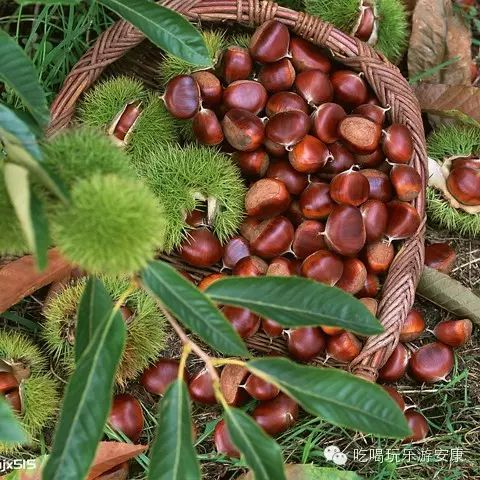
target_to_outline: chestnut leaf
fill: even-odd
[[[28,440],[26,435],[22,429],[11,408],[2,396],[0,399],[0,442],[8,444],[22,443]]]
[[[190,480],[201,479],[200,467],[193,444],[191,409],[188,391],[184,380],[177,379],[169,385],[160,403],[158,418],[157,434],[151,450],[149,474],[148,478],[152,480]]]
[[[334,425],[347,428],[388,438],[405,438],[411,434],[403,413],[393,399],[380,386],[338,369],[313,367],[299,365],[285,358],[262,358],[249,361],[246,366],[252,373],[277,386],[287,395],[300,404],[303,409],[313,415],[323,418]]]
[[[379,322],[359,300],[337,288],[328,286],[309,279],[297,277],[232,277],[220,279],[209,286],[205,293],[213,300],[221,304],[230,305],[249,309],[262,317],[272,319],[284,327],[291,328],[322,325],[339,327],[363,335],[369,335],[381,333],[383,328]]]

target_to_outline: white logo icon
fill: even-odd
[[[332,446],[327,446],[324,450],[324,454],[325,458],[329,461],[331,461],[337,465],[342,466],[346,464],[348,459],[346,454],[340,451],[340,450],[337,446],[331,445]]]

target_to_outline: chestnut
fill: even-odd
[[[231,406],[240,406],[245,404],[249,400],[249,396],[243,387],[244,382],[249,375],[248,370],[243,366],[231,364],[227,364],[222,369],[220,376],[220,389],[224,397],[227,404]]]
[[[366,297],[373,298],[377,295],[380,289],[380,282],[378,277],[375,273],[368,272],[366,277],[365,283],[360,291],[356,295],[357,297],[362,298]]]
[[[243,221],[240,227],[240,232],[243,237],[249,242],[250,241],[253,234],[254,230],[261,222],[258,218],[247,216]]]
[[[384,235],[386,231],[388,220],[388,212],[386,204],[378,200],[369,200],[360,206],[360,211],[362,215],[366,233],[366,243],[378,242]]]
[[[284,214],[292,223],[295,227],[298,227],[305,219],[300,208],[299,201],[297,200],[293,200],[290,205],[288,209]]]
[[[3,395],[8,392],[12,390],[18,389],[19,385],[19,383],[16,378],[13,374],[5,371],[0,371],[0,395],[3,394]]]
[[[202,227],[207,225],[208,223],[207,212],[198,209],[194,209],[186,215],[185,221],[189,226],[194,227]]]
[[[308,186],[301,194],[299,200],[299,205],[303,216],[308,219],[324,219],[331,213],[335,205],[330,196],[330,188],[328,184],[320,182],[311,182]]]
[[[284,330],[284,328],[279,324],[273,320],[269,319],[263,319],[262,322],[261,327],[265,334],[270,337],[277,337],[281,336]]]
[[[201,98],[203,106],[210,109],[215,108],[220,105],[222,98],[223,88],[219,79],[212,73],[208,71],[203,70],[192,73],[192,76],[197,83],[200,89]]]
[[[249,256],[243,258],[237,262],[233,270],[232,274],[236,276],[261,276],[265,275],[268,269],[268,264],[264,260],[259,257],[255,256]]]
[[[387,272],[395,256],[395,251],[392,243],[383,241],[378,241],[366,245],[363,253],[363,257],[367,270],[375,274],[382,274]]]
[[[166,88],[165,93],[163,97],[166,107],[170,114],[176,118],[183,119],[187,119],[191,118],[196,114],[200,107],[200,89],[197,83],[193,77],[188,75],[179,75],[168,82]]]
[[[261,63],[273,63],[287,56],[289,48],[290,38],[290,34],[288,28],[283,24],[274,20],[269,20],[258,27],[251,38],[249,49],[251,55],[253,59]]]
[[[333,88],[328,75],[320,70],[308,70],[298,74],[295,80],[295,91],[310,105],[319,105],[326,102],[331,102],[333,99]]]
[[[295,270],[295,266],[292,260],[284,257],[275,257],[270,263],[268,267],[266,275],[269,276],[290,276],[295,275],[296,271]]]
[[[409,363],[409,372],[417,381],[428,383],[433,383],[438,381],[445,380],[448,375],[452,370],[454,365],[454,355],[451,347],[439,342],[434,342],[422,346],[412,354]]]
[[[260,113],[265,107],[268,97],[267,91],[261,83],[251,80],[240,80],[230,84],[223,92],[223,104],[227,111],[233,109],[239,109],[246,110],[256,115]]]
[[[480,169],[480,158],[470,157],[459,157],[454,159],[453,159],[451,163],[451,168],[452,170],[456,168],[465,167],[476,169]]]
[[[402,201],[410,201],[417,198],[422,189],[423,185],[421,177],[417,171],[412,166],[398,164],[393,166],[390,172],[390,179],[396,193],[397,198]]]
[[[211,285],[217,281],[221,279],[226,277],[226,275],[219,273],[213,273],[203,278],[200,282],[197,287],[200,291],[204,291]]]
[[[287,149],[298,143],[306,136],[310,129],[311,123],[310,117],[304,112],[297,110],[291,110],[293,111],[280,112],[270,118],[267,123],[265,129],[265,134],[267,138],[273,142],[286,147]]]
[[[305,100],[297,94],[292,92],[283,91],[273,94],[268,100],[265,109],[268,117],[271,117],[278,113],[286,111],[297,110],[303,111],[305,114],[309,114],[309,108]]]
[[[260,318],[250,310],[242,308],[230,306],[227,306],[223,308],[222,312],[242,338],[248,338],[254,335],[258,330],[260,326]]]
[[[356,164],[363,168],[377,168],[381,166],[385,160],[385,156],[381,147],[378,147],[374,152],[367,154],[355,154],[355,164]]]
[[[363,262],[356,258],[346,258],[343,263],[344,265],[342,276],[335,286],[353,295],[359,292],[364,286],[367,276],[367,270]]]
[[[253,70],[253,61],[248,50],[245,49],[238,46],[230,46],[225,51],[222,57],[220,69],[222,78],[224,79],[227,84],[240,80],[248,79]]]
[[[326,246],[323,234],[325,226],[321,222],[314,220],[305,220],[299,225],[295,231],[293,242],[291,248],[296,258],[304,259],[315,252],[319,250],[325,249]]]
[[[368,96],[368,91],[366,82],[358,74],[353,71],[345,70],[338,70],[331,75],[331,81],[334,91],[335,100],[343,106],[350,108],[354,108],[367,102]]]
[[[358,356],[362,348],[362,342],[351,333],[346,331],[339,334],[327,337],[326,351],[328,356],[340,362],[350,362]]]
[[[333,143],[339,140],[338,128],[339,124],[346,116],[345,110],[339,104],[327,102],[322,104],[315,109],[313,116],[313,132],[321,141],[328,144]]]
[[[342,328],[338,327],[329,326],[321,325],[320,329],[321,328],[323,332],[329,336],[337,335],[343,332],[344,331]]]
[[[277,143],[273,142],[267,138],[265,138],[263,143],[264,147],[268,154],[274,157],[284,157],[287,153],[287,151],[284,145],[281,145]]]
[[[223,249],[217,237],[206,228],[198,228],[188,232],[188,236],[182,243],[180,250],[180,256],[188,263],[197,267],[208,267],[213,265],[221,260],[223,253]]]
[[[367,6],[361,6],[361,12],[360,17],[354,36],[361,40],[366,42],[370,39],[375,28],[375,20],[376,22],[375,13],[373,7]]]
[[[190,381],[188,387],[189,393],[192,400],[199,403],[212,405],[217,403],[213,386],[212,378],[208,370],[204,369],[196,374]]]
[[[429,267],[437,270],[444,273],[449,274],[453,268],[456,260],[456,254],[453,248],[447,243],[433,243],[425,247],[425,265]]]
[[[179,370],[179,363],[177,360],[166,358],[161,358],[145,370],[140,378],[140,382],[147,391],[153,394],[159,395],[163,395],[170,384],[178,378]],[[188,374],[184,371],[183,377],[188,381]]]
[[[144,423],[144,419],[141,404],[136,398],[128,394],[121,394],[114,397],[110,413],[108,418],[108,422],[114,429],[122,431],[132,442],[136,442],[140,437]]]
[[[400,409],[404,412],[406,408],[406,405],[402,395],[394,388],[388,385],[382,385],[382,387],[398,405]]]
[[[290,204],[291,198],[285,184],[278,180],[271,178],[267,178],[256,181],[249,189],[245,197],[245,208],[248,215],[263,219],[271,217],[280,214],[286,210]]]
[[[226,455],[230,457],[236,458],[240,458],[240,454],[239,450],[235,447],[232,441],[225,422],[222,418],[217,424],[214,431],[214,442],[218,453]]]
[[[400,331],[399,340],[402,342],[410,342],[418,338],[425,330],[425,322],[423,314],[419,310],[412,309],[408,314],[404,322]]]
[[[330,196],[337,203],[346,205],[359,206],[368,200],[370,189],[369,182],[367,178],[359,172],[349,170],[345,172],[340,173],[333,178],[330,185]]]
[[[225,268],[233,269],[240,260],[251,255],[249,244],[245,238],[241,236],[237,236],[230,239],[224,248],[223,260],[223,264]]]
[[[409,442],[414,442],[422,440],[426,438],[428,434],[428,424],[424,416],[416,411],[408,410],[405,414],[408,426],[412,432],[412,435],[403,440],[404,443]]]
[[[252,416],[259,426],[267,433],[271,435],[276,435],[289,429],[297,420],[299,412],[298,404],[292,399],[283,393],[281,393],[272,400],[260,403],[252,412]]]
[[[254,151],[261,147],[265,136],[265,128],[263,122],[254,114],[246,110],[238,109],[232,109],[226,113],[222,121],[222,126],[225,138],[231,146],[237,150],[244,151]]]
[[[326,164],[331,155],[327,147],[322,141],[311,135],[306,135],[302,140],[293,147],[289,153],[289,161],[295,170],[302,173],[314,173]]]
[[[133,131],[133,129],[143,110],[141,100],[137,100],[127,104],[123,111],[120,115],[116,121],[112,126],[109,131],[115,138],[121,141],[120,144],[123,145],[127,142],[126,136]]]
[[[264,380],[257,376],[250,374],[245,383],[244,388],[248,392],[250,396],[257,400],[262,401],[268,401],[274,399],[280,392],[278,387]]]
[[[458,320],[449,320],[443,321],[437,324],[434,329],[434,336],[441,342],[452,347],[460,347],[469,341],[471,337],[473,327],[472,322],[468,319],[462,319]]]
[[[253,253],[265,259],[270,259],[285,253],[290,249],[294,236],[294,230],[293,226],[289,220],[282,216],[278,216],[265,220],[257,226],[253,234],[250,242],[250,246]]]
[[[316,46],[309,42],[299,37],[292,37],[290,41],[290,48],[291,60],[296,70],[300,72],[308,70],[319,70],[327,74],[331,71],[331,63],[327,56]]]
[[[332,156],[321,170],[327,174],[335,174],[340,173],[349,169],[354,165],[354,158],[353,154],[340,143],[334,143],[329,145],[329,149]]]
[[[350,115],[341,120],[338,126],[338,133],[340,138],[349,150],[350,149],[353,153],[364,154],[373,153],[378,147],[380,143],[382,131],[381,126],[364,117],[354,115]]]
[[[379,380],[387,382],[393,382],[397,381],[404,376],[406,371],[409,360],[409,353],[405,346],[399,342],[382,368],[379,370],[378,375]]]
[[[255,177],[260,178],[264,176],[270,164],[269,156],[264,149],[260,148],[258,150],[247,152],[234,152],[231,159],[237,164],[244,176],[249,177]]]
[[[411,237],[415,234],[421,224],[421,220],[417,210],[413,206],[408,203],[395,200],[387,204],[388,214],[388,221],[386,233],[387,237],[392,240],[399,240]]]
[[[258,80],[265,88],[268,92],[273,93],[279,92],[290,89],[294,83],[296,74],[293,66],[289,59],[284,58],[276,62],[265,65],[260,69]]]
[[[356,255],[364,247],[366,240],[366,233],[361,212],[358,208],[350,205],[339,205],[334,207],[326,222],[325,231],[325,240],[330,249],[341,255],[348,256]]]
[[[340,257],[333,253],[327,250],[319,250],[307,257],[302,264],[301,269],[302,275],[328,285],[333,286],[339,281],[343,273],[343,263]]]
[[[355,108],[352,113],[356,115],[359,115],[369,119],[374,122],[380,124],[378,125],[383,125],[385,118],[385,114],[387,110],[377,105],[368,104],[364,104]]]
[[[278,160],[271,163],[266,173],[266,178],[273,178],[279,180],[284,183],[288,191],[292,195],[297,195],[301,194],[308,184],[308,178],[306,174],[301,173],[292,167],[291,163],[285,160]]]
[[[193,117],[192,125],[192,129],[198,142],[207,145],[218,145],[223,142],[224,138],[222,127],[215,113],[211,110],[203,108]]]
[[[373,298],[365,297],[364,297],[359,300],[370,312],[374,316],[376,316],[378,311],[378,301]]]
[[[287,343],[289,354],[295,359],[304,362],[310,361],[325,350],[326,342],[325,335],[319,327],[303,327],[287,331]]]
[[[409,129],[405,125],[397,124],[393,124],[387,128],[384,133],[383,144],[383,150],[389,161],[393,163],[408,164],[410,161],[413,154],[413,141]]]
[[[393,188],[390,180],[387,174],[376,169],[364,169],[359,172],[368,180],[369,186],[369,198],[383,202],[389,202],[393,197]]]
[[[451,170],[451,171],[447,179],[447,188],[454,198],[459,202],[465,205],[472,206],[476,206],[480,205],[480,169],[475,169],[467,167],[458,167]]]

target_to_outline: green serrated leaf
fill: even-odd
[[[173,268],[163,261],[151,262],[141,275],[142,281],[147,290],[155,297],[181,322],[189,329],[200,337],[213,348],[225,354],[240,356],[249,356],[248,350],[240,337],[229,322],[218,310],[208,297],[201,292]]]
[[[115,374],[124,349],[126,333],[126,327],[121,315],[118,311],[114,311],[111,304],[111,313],[97,329],[96,333],[80,358],[66,388],[61,414],[54,440],[52,452],[42,474],[42,480],[82,480],[86,477],[103,433],[103,429],[111,406]],[[96,319],[101,323],[102,318]]]
[[[148,480],[201,480],[200,467],[193,444],[191,412],[188,390],[184,381],[178,379],[170,384],[161,401],[158,417],[157,436],[151,450],[149,475]]]
[[[26,435],[20,425],[8,403],[0,395],[0,442],[8,444],[14,444],[23,443],[27,441]]]
[[[302,408],[313,415],[321,417],[335,425],[388,438],[405,438],[411,434],[403,414],[396,403],[380,386],[357,377],[351,374],[337,369],[302,366],[284,358],[263,358],[249,361],[246,366],[253,373],[278,386],[281,390],[300,404]]]
[[[208,287],[205,293],[218,303],[247,308],[265,318],[271,318],[285,327],[315,326],[319,325],[336,326],[364,335],[380,334],[384,329],[379,322],[362,303],[352,296],[335,287],[330,287],[308,279],[297,277],[268,277],[231,277],[219,280]]]
[[[41,1],[35,0],[16,0],[16,4],[17,3],[22,6],[34,4],[45,5],[76,5],[80,4],[81,0],[39,0]]]
[[[170,9],[145,0],[99,0],[99,2],[109,8],[143,32],[147,38],[159,47],[174,55],[185,60],[194,65],[205,67],[211,66],[212,62],[203,39],[198,31],[182,16]]]
[[[242,454],[247,464],[252,470],[256,480],[286,480],[281,450],[278,444],[260,428],[254,420],[241,410],[234,408],[225,408],[224,413],[224,417],[232,442]]]
[[[33,64],[23,50],[11,36],[3,30],[0,30],[0,57],[2,60],[0,64],[0,79],[15,91],[40,126],[46,126],[49,121],[49,113],[45,93],[38,80],[38,75]]]

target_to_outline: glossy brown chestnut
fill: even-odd
[[[365,265],[368,271],[378,275],[387,272],[395,256],[394,246],[390,242],[380,241],[366,244],[363,254]]]
[[[439,342],[434,342],[421,347],[412,354],[409,363],[409,372],[415,379],[421,382],[430,383],[445,380],[448,375],[452,370],[454,365],[454,355],[451,347]]]
[[[364,247],[366,240],[366,233],[361,212],[358,208],[350,205],[337,205],[332,211],[327,220],[325,228],[325,239],[329,248],[341,255],[348,256],[356,255]]]
[[[393,351],[391,355],[388,359],[384,366],[379,370],[379,380],[386,382],[393,382],[397,381],[404,376],[406,371],[409,360],[409,352],[402,343],[398,343],[396,347]]]
[[[390,396],[397,404],[402,411],[403,412],[404,412],[406,407],[405,402],[402,395],[394,388],[388,385],[382,385],[382,387]]]
[[[421,222],[420,216],[415,208],[408,203],[395,200],[387,204],[388,214],[388,223],[386,233],[390,240],[398,240],[408,238],[415,234],[419,227]]]
[[[358,356],[362,348],[362,342],[351,333],[346,331],[336,335],[327,337],[326,351],[328,356],[340,362],[349,362]]]
[[[347,170],[354,165],[354,158],[353,154],[340,143],[332,143],[328,147],[333,158],[330,158],[326,164],[321,171],[333,175]]]
[[[240,260],[251,255],[249,244],[245,238],[241,236],[237,236],[230,239],[224,248],[223,259],[223,264],[225,268],[233,269]]]
[[[213,404],[217,403],[216,400],[211,377],[209,373],[205,368],[196,374],[190,381],[188,387],[189,393],[192,400],[200,403],[213,405]]]
[[[319,70],[328,74],[331,69],[331,63],[327,56],[316,46],[309,42],[299,37],[292,37],[290,41],[290,48],[291,60],[296,70],[300,72],[308,70]]]
[[[232,109],[226,113],[222,121],[222,126],[225,138],[231,146],[237,150],[244,151],[252,151],[256,150],[262,146],[265,136],[265,128],[263,122],[254,114],[246,110],[238,109]]]
[[[264,219],[280,214],[286,210],[290,204],[291,198],[285,184],[278,180],[271,178],[267,178],[256,181],[249,189],[245,197],[245,208],[248,215],[251,216]]]
[[[260,326],[260,317],[247,309],[230,306],[223,307],[223,313],[238,333],[243,338],[248,338],[254,335],[258,330]]]
[[[443,321],[437,324],[434,329],[434,333],[437,339],[441,342],[452,347],[459,347],[467,343],[471,338],[473,326],[471,320],[467,319],[461,319],[459,320],[449,320]]]
[[[330,196],[330,188],[328,184],[320,182],[311,182],[308,186],[301,194],[299,200],[299,205],[303,216],[308,219],[324,219],[331,213],[335,205]]]
[[[134,126],[136,122],[139,118],[142,112],[142,106],[141,101],[135,101],[128,104],[123,111],[117,121],[112,133],[114,137],[122,141],[124,141],[129,133],[132,132]]]
[[[306,258],[302,264],[301,270],[303,276],[307,277],[328,285],[333,286],[340,280],[343,272],[343,263],[340,257],[333,253],[327,250],[319,250]]]
[[[0,395],[5,394],[10,391],[18,389],[19,385],[19,383],[16,378],[12,373],[6,372],[0,372]]]
[[[313,116],[313,133],[323,142],[330,144],[339,140],[338,129],[339,123],[347,116],[345,111],[339,104],[328,102],[320,105],[315,109]]]
[[[284,214],[291,221],[294,226],[294,227],[298,227],[305,219],[303,216],[298,200],[293,200],[290,205],[289,208]]]
[[[249,371],[243,366],[230,364],[226,364],[222,369],[220,376],[220,389],[224,397],[227,404],[231,406],[240,406],[244,404],[249,400],[249,396],[244,388],[244,383],[249,375]]]
[[[364,154],[372,153],[379,147],[382,131],[381,126],[364,117],[353,115],[351,115],[346,117],[339,123],[338,130],[339,137],[344,143],[353,153]]]
[[[329,336],[337,335],[343,332],[344,331],[342,328],[338,327],[329,326],[321,325],[321,328],[323,332]]]
[[[302,173],[314,173],[325,165],[331,156],[327,146],[322,141],[315,137],[307,134],[302,140],[293,147],[289,153],[289,161],[295,170]]]
[[[359,154],[355,154],[355,164],[356,164],[363,168],[376,168],[380,166],[385,160],[385,156],[381,147],[379,147],[372,153],[363,155]]]
[[[264,139],[264,144],[263,144],[265,149],[270,156],[277,157],[283,157],[288,153],[285,147],[286,146],[281,145],[277,143],[273,142],[267,138]]]
[[[227,84],[240,80],[248,79],[253,70],[253,61],[248,50],[245,49],[238,46],[230,46],[225,51],[222,57],[221,66],[221,75]]]
[[[428,434],[428,424],[424,416],[417,412],[410,410],[404,413],[408,426],[412,432],[412,435],[404,439],[403,443],[420,441],[426,438]]]
[[[236,276],[261,276],[265,275],[268,269],[268,264],[264,260],[259,257],[255,256],[249,256],[245,257],[238,261],[233,270],[232,274]]]
[[[199,142],[205,145],[218,145],[223,142],[224,138],[222,127],[215,113],[211,110],[203,108],[197,112],[193,118],[192,125],[192,129],[198,142]]]
[[[253,59],[261,63],[273,63],[287,56],[289,48],[290,36],[288,28],[283,24],[273,19],[262,24],[254,33],[250,41],[249,50]]]
[[[346,205],[359,206],[368,200],[370,189],[368,179],[359,172],[349,170],[338,174],[332,179],[330,186],[330,196],[337,203]]]
[[[192,76],[196,81],[200,89],[201,98],[203,107],[211,109],[220,105],[222,98],[223,88],[219,79],[212,73],[208,71],[201,70],[193,73]]]
[[[214,442],[218,453],[226,455],[230,457],[236,458],[240,458],[240,454],[239,450],[235,447],[232,441],[225,422],[222,418],[217,424],[214,431]]]
[[[365,297],[360,299],[360,302],[363,303],[366,308],[375,316],[377,315],[378,307],[378,301],[373,298]]]
[[[257,376],[250,374],[245,383],[244,389],[255,399],[261,401],[266,401],[273,400],[280,392],[278,387],[264,380]]]
[[[326,339],[325,335],[319,327],[304,327],[291,330],[288,331],[287,344],[290,356],[299,361],[306,362],[310,361],[325,350],[326,343]]]
[[[293,261],[287,258],[283,257],[276,257],[271,261],[266,274],[268,276],[290,276],[295,275],[295,267]]]
[[[326,248],[326,246],[323,234],[325,227],[323,223],[315,220],[305,220],[299,225],[295,231],[293,242],[291,248],[296,257],[300,259],[304,259],[315,252]]]
[[[311,120],[309,116],[303,112],[298,110],[293,110],[291,111],[281,112],[271,117],[268,121],[265,128],[265,134],[267,138],[273,142],[286,147],[289,148],[298,143],[308,134],[311,124]]]
[[[447,179],[447,187],[450,193],[461,203],[465,205],[474,206],[480,205],[480,169],[475,169],[467,167],[460,167],[452,169]]]
[[[389,178],[388,175],[383,172],[376,169],[364,169],[359,172],[367,178],[369,185],[369,198],[383,202],[389,202],[393,197],[393,187]]]
[[[449,274],[453,268],[456,260],[456,254],[453,248],[447,243],[433,243],[425,247],[425,265],[429,267],[437,270],[444,273]]]
[[[408,164],[410,161],[413,154],[413,141],[408,127],[400,124],[393,124],[387,128],[384,133],[383,144],[383,150],[389,161],[393,163]]]
[[[249,242],[253,233],[255,228],[260,224],[261,220],[258,219],[258,218],[247,216],[243,221],[240,227],[240,232],[243,237]]]
[[[333,88],[328,75],[320,70],[308,70],[298,74],[295,80],[295,91],[310,105],[319,105],[326,102],[331,102],[333,99]]]
[[[171,383],[178,378],[179,368],[179,363],[177,360],[166,358],[162,358],[158,360],[144,371],[141,377],[140,382],[147,391],[153,394],[159,395],[163,395],[170,384]],[[184,371],[184,377],[188,383],[188,373]]]
[[[369,6],[362,8],[358,26],[355,33],[355,37],[356,37],[363,41],[367,42],[370,38],[372,34],[375,27],[375,13],[373,8]]]
[[[268,94],[265,88],[261,83],[251,80],[240,80],[230,84],[223,92],[223,104],[227,111],[233,109],[239,109],[246,110],[257,115],[264,109],[268,98]]]
[[[342,275],[339,281],[336,283],[336,287],[341,289],[353,295],[359,292],[364,286],[367,276],[367,270],[363,262],[356,258],[346,258],[344,261],[344,266]]]
[[[275,337],[281,336],[284,330],[284,329],[281,325],[274,321],[270,319],[264,319],[263,318],[261,327],[265,334],[272,338]]]
[[[144,420],[141,404],[136,398],[128,394],[123,394],[115,396],[108,419],[108,423],[114,428],[123,432],[132,442],[136,442],[140,437],[143,428]]]
[[[187,119],[191,118],[196,114],[200,107],[200,89],[197,83],[193,77],[188,75],[181,75],[174,78],[168,82],[164,96],[165,105],[170,114],[176,118],[183,119]]]
[[[270,259],[283,254],[289,250],[294,238],[294,229],[292,223],[285,217],[281,216],[278,216],[265,220],[258,225],[253,234],[250,243],[250,247],[253,253],[265,259]]]
[[[451,169],[452,170],[456,168],[465,167],[476,169],[480,169],[480,158],[472,156],[473,157],[459,157],[452,160]]]
[[[310,110],[305,100],[297,94],[292,92],[283,91],[274,94],[268,99],[265,110],[268,117],[271,117],[278,113],[285,111],[298,110],[302,111],[307,114],[309,114]]]
[[[384,235],[386,231],[388,220],[388,212],[386,204],[378,200],[369,200],[360,206],[360,211],[362,215],[366,233],[366,242],[368,243],[380,241]]]
[[[263,148],[250,152],[234,152],[231,159],[238,165],[243,175],[247,177],[260,178],[264,176],[270,164],[269,156]]]
[[[294,169],[289,161],[285,160],[278,160],[271,163],[266,173],[266,178],[273,178],[282,181],[291,195],[297,195],[301,194],[308,184],[308,176]]]
[[[334,91],[335,100],[343,106],[350,108],[354,108],[367,102],[368,96],[368,90],[365,81],[355,72],[347,70],[338,70],[331,75],[331,80]]]
[[[276,435],[289,429],[297,420],[299,412],[298,404],[293,400],[281,392],[277,397],[269,401],[260,403],[252,412],[252,416],[259,426],[267,433],[271,435]]]
[[[422,189],[422,180],[418,172],[413,167],[406,165],[397,164],[393,166],[390,172],[390,179],[396,193],[397,198],[402,201],[410,201],[417,198]]]
[[[221,279],[226,277],[227,276],[221,273],[215,273],[207,276],[202,279],[199,283],[197,287],[200,291],[204,291],[211,285],[217,281]]]
[[[402,342],[410,342],[420,337],[425,330],[425,322],[423,314],[419,310],[412,309],[408,314],[406,318],[400,331],[399,340]]]
[[[207,267],[213,265],[221,260],[223,253],[223,248],[216,236],[206,228],[199,228],[189,231],[188,236],[182,243],[180,250],[181,257],[188,263],[194,266],[201,267]]]
[[[293,66],[289,59],[284,58],[276,62],[265,65],[260,69],[258,80],[265,88],[268,92],[273,93],[289,90],[292,86],[295,80],[296,74]]]
[[[199,227],[206,226],[208,222],[207,215],[205,211],[197,209],[195,209],[188,213],[185,219],[185,221],[189,226],[194,227]]]
[[[362,298],[366,297],[373,298],[377,295],[380,289],[380,281],[377,275],[372,273],[367,273],[367,277],[365,283],[363,287],[356,295],[357,297]]]
[[[369,119],[374,122],[380,124],[378,125],[383,125],[385,118],[385,114],[386,110],[378,105],[367,104],[363,104],[354,109],[352,113],[356,115],[359,115]]]

